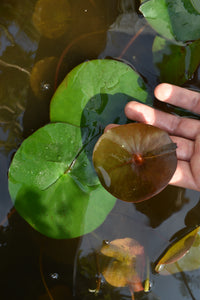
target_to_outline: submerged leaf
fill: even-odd
[[[68,27],[68,22],[71,15],[71,11],[70,4],[68,0],[38,0],[36,3],[32,19],[35,26],[41,34],[42,35],[46,37],[51,39],[53,38],[57,38],[63,35],[66,31]]]
[[[200,41],[198,40],[185,46],[178,45],[171,42],[162,38],[157,36],[154,40],[153,46],[152,51],[153,49],[153,58],[156,69],[159,77],[162,82],[167,82],[179,85],[183,84],[185,81],[189,80],[195,71],[199,64],[200,60]]]
[[[199,236],[199,231],[200,227],[197,227],[178,241],[172,244],[165,252],[156,265],[155,270],[155,271],[160,273],[163,274],[174,273],[182,271],[187,271],[199,268],[200,266],[200,254],[197,255],[196,247],[198,251],[199,254],[199,245],[196,243]],[[191,263],[193,259],[194,263]],[[193,250],[194,247],[194,252]]]
[[[108,243],[105,242],[102,247],[100,252],[106,256],[116,258],[117,260],[124,261],[132,260],[134,258],[138,255],[142,255],[144,254],[144,250],[142,246],[135,240],[130,238],[125,238],[121,239],[117,239],[112,241]]]
[[[144,249],[136,240],[129,238],[124,238],[122,239],[118,239],[114,240],[109,243],[104,243],[101,249],[101,253],[107,256],[112,258],[102,272],[104,276],[106,281],[113,286],[120,287],[129,286],[131,290],[135,292],[142,291],[143,289],[140,276],[143,272],[144,264]]]
[[[101,186],[84,151],[84,140],[82,143],[81,131],[78,127],[63,123],[52,123],[41,128],[24,141],[15,155],[11,164],[9,172],[9,191],[13,202],[18,212],[31,226],[45,235],[54,238],[71,238],[79,236],[89,232],[93,230],[101,224],[115,204],[115,199],[108,194]]]
[[[134,123],[135,124],[128,124],[112,128],[102,135],[95,146],[93,154],[93,161],[95,169],[103,186],[112,194],[116,197],[122,200],[132,202],[137,202],[145,200],[151,197],[159,192],[167,185],[175,171],[177,163],[176,152],[176,145],[172,141],[167,133],[160,129],[150,125]]]
[[[56,57],[47,57],[36,62],[32,69],[30,79],[30,84],[32,89],[34,93],[38,98],[42,99],[46,98],[47,95],[49,99],[49,94],[53,93],[53,82],[55,75],[56,66],[58,61]]]
[[[143,291],[144,288],[143,288],[141,280],[137,274],[134,268],[134,264],[129,265],[123,262],[118,261],[114,261],[108,265],[103,272],[103,275],[106,281],[111,285],[115,287],[121,287],[128,286],[135,292]]]

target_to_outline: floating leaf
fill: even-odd
[[[140,276],[137,274],[143,272],[144,262],[144,249],[136,240],[129,238],[124,238],[122,239],[117,239],[108,243],[104,243],[101,249],[101,253],[106,256],[114,258],[110,261],[106,267],[102,272],[104,276],[106,281],[113,286],[120,287],[129,286],[134,292],[138,292],[144,290],[142,285]]]
[[[198,0],[191,0],[191,2],[196,11],[198,11],[200,14],[200,1]]]
[[[20,214],[31,226],[45,235],[54,238],[70,238],[80,236],[93,230],[100,225],[113,207],[115,203],[115,199],[108,194],[98,182],[97,176],[94,176],[94,171],[84,151],[84,141],[82,142],[81,132],[79,127],[63,123],[53,123],[41,128],[24,141],[15,155],[10,167],[9,174],[9,190],[13,203]]]
[[[200,21],[199,6],[197,7],[196,1],[192,0],[175,0],[149,0],[141,4],[140,9],[146,19],[153,28],[161,35],[168,39],[179,41],[188,41],[195,40],[200,38],[200,30],[199,32],[200,25]]]
[[[148,95],[147,87],[141,77],[129,66],[124,63],[118,61],[106,59],[98,59],[85,62],[74,68],[65,78],[56,91],[52,99],[50,107],[50,118],[52,122],[66,122],[78,126],[87,127],[92,120],[92,128],[100,126],[105,126],[114,119],[117,119],[121,115],[125,105],[129,101],[134,99],[148,103],[152,103],[152,99]],[[81,115],[85,113],[85,117]],[[96,125],[93,124],[96,120]],[[99,121],[97,123],[97,117]]]
[[[143,80],[130,66],[118,61],[106,59],[99,59],[85,62],[74,68],[66,77],[56,91],[52,99],[50,106],[50,117],[52,122],[66,122],[77,126],[81,126],[82,134],[88,140],[93,140],[93,145],[90,149],[86,146],[85,150],[90,161],[92,161],[92,150],[99,137],[103,132],[105,126],[111,123],[123,124],[128,122],[124,112],[124,108],[127,102],[133,100],[141,101],[149,104],[153,102],[148,93],[148,89]]]
[[[137,202],[145,200],[151,197],[159,192],[167,185],[175,171],[177,163],[176,152],[176,145],[173,144],[168,134],[160,129],[150,125],[140,123],[140,124],[135,123],[114,127],[103,134],[95,146],[93,154],[93,161],[95,169],[103,186],[112,194],[116,197],[124,201]]]
[[[66,31],[68,27],[68,23],[71,15],[71,10],[70,5],[68,0],[58,0],[60,1],[52,0],[38,0],[35,6],[35,7],[32,19],[35,26],[41,34],[42,35],[46,37],[51,39],[53,38],[57,38],[63,35]]]
[[[186,81],[190,79],[192,75],[195,71],[199,64],[200,60],[200,40],[196,41],[186,46],[177,45],[169,41],[157,36],[154,40],[153,46],[152,51],[153,49],[153,57],[154,63],[158,72],[158,76],[162,82],[167,82],[179,85],[183,84]]]
[[[144,81],[131,68],[123,63],[111,60],[96,60],[81,64],[69,73],[56,92],[51,103],[51,122],[60,121],[68,124],[50,124],[36,132],[24,142],[16,154],[10,168],[9,177],[9,190],[14,203],[20,214],[37,230],[48,236],[58,238],[68,238],[80,236],[94,229],[101,224],[114,205],[115,199],[108,194],[101,185],[91,163],[94,144],[97,137],[109,122],[127,122],[125,115],[121,113],[127,101],[132,100],[133,94],[139,100],[144,102],[150,99]]]
[[[175,272],[187,271],[199,268],[200,266],[200,252],[199,231],[200,227],[197,227],[179,240],[171,245],[165,252],[163,256],[161,257],[156,265],[155,270],[160,273],[162,274],[177,273]]]

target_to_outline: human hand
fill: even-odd
[[[156,126],[168,132],[173,142],[177,144],[177,155],[178,161],[177,168],[169,184],[200,191],[200,121],[188,118],[172,115],[152,108],[143,104],[131,100],[125,107],[125,113],[128,118],[132,120]],[[158,100],[172,104],[187,109],[200,115],[200,93],[192,91],[173,85],[164,83],[157,86],[154,92],[155,96]]]

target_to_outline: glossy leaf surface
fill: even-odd
[[[9,170],[9,191],[14,204],[20,214],[33,228],[50,237],[57,238],[70,238],[80,236],[93,230],[100,225],[115,204],[115,199],[106,192],[100,184],[83,149],[85,144],[82,140],[80,128],[67,124],[59,123],[49,124],[37,131],[23,142],[21,146],[15,155]]]
[[[92,123],[91,129],[100,125],[104,127],[115,118],[118,121],[127,102],[134,99],[148,103],[152,103],[152,99],[148,96],[147,87],[141,77],[130,67],[122,62],[106,59],[98,59],[85,62],[74,68],[65,78],[56,91],[52,99],[50,107],[50,117],[52,122],[64,122],[83,127],[87,126]],[[124,114],[122,122],[126,121]]]
[[[167,249],[156,265],[155,270],[161,274],[166,275],[184,271],[189,271],[197,269],[200,267],[200,236],[199,231],[200,227],[198,227],[192,231],[176,242],[172,244],[172,246]]]
[[[200,61],[200,40],[196,41],[186,46],[177,45],[169,41],[157,36],[154,40],[153,47],[152,46],[153,54],[153,59],[161,82],[167,82],[175,84],[180,85],[190,79],[198,66]]]
[[[92,141],[93,145],[89,149],[86,145],[85,151],[90,161],[92,161],[92,154],[93,148],[98,138],[103,132],[105,126],[111,123],[123,124],[128,122],[124,112],[124,107],[128,101],[135,100],[149,104],[153,102],[152,98],[149,96],[148,89],[143,80],[133,69],[124,63],[118,61],[106,59],[98,59],[85,62],[74,68],[65,78],[56,91],[50,103],[50,118],[52,122],[65,122],[81,127],[82,135],[85,140]]]
[[[160,129],[150,125],[133,123],[115,127],[103,134],[95,146],[93,154],[93,161],[95,169],[103,186],[112,194],[116,197],[122,200],[132,202],[139,202],[147,199],[158,193],[167,185],[175,171],[177,163],[176,152],[176,145],[173,144],[168,134]]]
[[[184,1],[186,0],[149,0],[141,4],[140,9],[146,19],[153,28],[161,35],[168,39],[179,41],[188,41],[195,40],[200,38],[200,34],[199,30],[200,26],[200,17],[199,8],[196,1],[190,0]]]
[[[117,287],[121,287],[128,286],[135,292],[142,291],[143,289],[140,276],[143,271],[144,263],[144,250],[142,246],[135,240],[130,238],[125,238],[121,239],[117,239],[103,245],[101,249],[101,253],[107,256],[112,258],[103,271],[103,274],[107,282],[113,286]]]

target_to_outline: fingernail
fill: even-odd
[[[160,99],[158,100],[164,101],[170,98],[172,89],[172,86],[169,84],[164,83],[159,85],[155,88],[155,94],[156,98]]]

